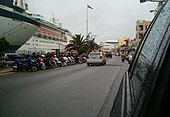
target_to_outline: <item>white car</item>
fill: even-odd
[[[105,55],[101,52],[93,52],[89,53],[89,54],[87,58],[87,66],[97,64],[105,65],[106,63],[106,59]]]

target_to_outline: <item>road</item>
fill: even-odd
[[[112,85],[122,66],[120,62],[119,58],[115,57],[107,60],[107,64],[104,66],[88,66],[85,64],[81,64],[53,69],[35,72],[22,72],[5,75],[0,76],[0,117],[96,117],[100,111],[110,90]]]

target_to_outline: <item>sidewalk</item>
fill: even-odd
[[[128,69],[129,68],[129,64],[122,64],[122,66],[114,82],[113,83],[111,88],[101,109],[100,112],[99,112],[97,117],[110,117],[110,113],[112,109],[114,101],[116,98],[117,92],[118,94],[119,87],[123,78],[124,74]]]
[[[11,72],[13,71],[12,67],[7,67],[3,68],[0,68],[0,74]]]

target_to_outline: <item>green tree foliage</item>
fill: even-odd
[[[99,49],[100,47],[95,41],[95,37],[93,37],[89,34],[91,33],[89,33],[86,38],[87,38],[88,50],[89,53],[91,50]]]
[[[73,50],[77,50],[79,55],[80,54],[83,52],[86,52],[87,51],[86,47],[87,49],[87,40],[83,38],[85,37],[80,34],[75,34],[75,36],[71,37],[74,39],[70,41],[70,45],[69,43],[66,47],[65,46],[66,50],[70,50],[68,51]]]
[[[80,48],[78,51],[79,54],[82,54],[87,52],[87,49],[85,48]]]
[[[86,37],[86,38],[80,34],[75,34],[77,35],[73,36],[73,40],[72,40],[69,42],[71,43],[66,46],[66,50],[71,51],[71,50],[75,50],[78,51],[78,54],[87,53],[85,52],[90,52],[92,50],[100,48],[98,44],[95,42],[95,38],[92,38],[91,34],[90,36],[90,32]]]
[[[9,42],[4,38],[6,37],[2,37],[1,39],[0,37],[0,52],[2,52],[8,49],[9,45]]]

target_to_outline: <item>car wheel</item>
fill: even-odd
[[[89,62],[88,64],[87,62],[87,66],[90,66]]]

